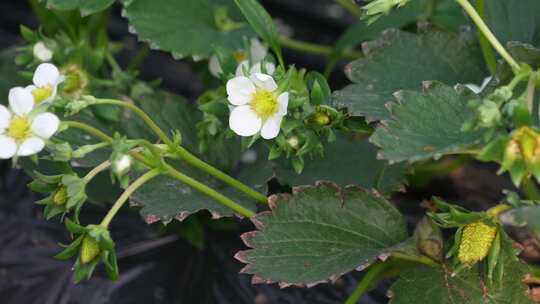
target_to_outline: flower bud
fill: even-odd
[[[122,176],[128,173],[130,169],[132,164],[132,157],[126,154],[124,154],[119,157],[113,161],[112,165],[112,169],[114,173],[118,176]]]
[[[288,139],[287,138],[287,142],[291,148],[292,147],[293,149],[297,149],[299,145],[299,140],[297,136],[293,136]]]
[[[69,67],[63,69],[62,74],[65,75],[65,80],[62,89],[62,95],[68,97],[80,97],[84,92],[88,85],[88,78],[87,74],[76,65],[75,64],[67,66]]]
[[[60,186],[54,193],[52,199],[53,203],[57,205],[64,205],[67,201],[67,190],[65,186]]]
[[[80,249],[80,261],[83,265],[91,262],[100,254],[100,250],[99,245],[94,239],[89,236],[85,236],[82,241]]]
[[[51,60],[53,56],[53,52],[42,42],[41,41],[37,43],[36,43],[33,48],[33,54],[35,58],[42,62],[47,62]]]
[[[463,228],[460,245],[459,243],[458,260],[464,265],[471,266],[485,258],[489,251],[496,236],[497,228],[486,224],[482,221],[478,221],[467,225]]]

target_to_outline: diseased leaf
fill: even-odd
[[[365,268],[389,248],[407,239],[406,223],[399,211],[383,198],[356,187],[341,189],[331,183],[320,183],[315,186],[308,186],[295,188],[292,195],[287,194],[270,197],[271,212],[264,212],[251,219],[259,230],[246,233],[242,237],[246,245],[254,249],[237,253],[235,257],[248,265],[241,272],[254,274],[253,282],[280,282],[282,287],[292,284],[311,286],[329,279],[334,280],[342,274],[353,270]]]
[[[229,48],[235,50],[244,46],[242,37],[246,35],[252,36],[247,25],[224,29],[220,29],[216,21],[216,9],[226,9],[230,19],[241,21],[239,14],[235,8],[232,0],[133,0],[124,2],[124,10],[123,15],[129,19],[130,30],[138,36],[140,40],[149,43],[151,48],[169,52],[176,58],[191,56],[197,60],[209,57],[215,46]]]
[[[286,159],[278,162],[267,161],[263,158],[253,165],[248,166],[241,171],[239,177],[246,182],[260,189],[270,179],[275,176],[281,184],[287,184],[292,186],[312,184],[319,180],[331,180],[340,186],[357,185],[367,189],[376,189],[379,193],[386,194],[401,189],[406,180],[407,165],[403,163],[391,165],[387,162],[376,158],[377,149],[365,139],[357,140],[352,139],[339,135],[337,140],[325,146],[324,157],[306,158],[304,171],[298,175]]]
[[[435,267],[421,266],[406,272],[401,275],[399,280],[392,286],[390,291],[391,299],[390,304],[429,303],[446,304],[464,303],[471,304],[498,304],[509,303],[516,304],[533,303],[527,296],[527,286],[521,282],[525,275],[530,271],[527,265],[516,261],[509,261],[501,283],[488,287],[488,283],[482,278],[477,267],[461,271],[457,276],[452,276],[450,270],[445,267]]]
[[[497,38],[504,44],[510,41],[519,41],[525,43],[529,43],[535,46],[540,46],[540,17],[540,1],[534,0],[490,0],[485,2],[485,15],[486,22]]]
[[[47,7],[59,10],[80,10],[81,15],[85,16],[99,12],[107,8],[113,4],[116,0],[47,0]]]
[[[391,105],[391,118],[384,121],[376,130],[369,140],[381,148],[380,157],[392,161],[407,161],[411,162],[433,158],[438,158],[444,155],[459,152],[477,143],[481,138],[481,133],[477,131],[471,132],[461,132],[462,125],[475,114],[467,106],[468,97],[457,92],[454,88],[441,84],[433,83],[431,88],[424,92],[402,91],[396,94],[397,102]]]
[[[336,106],[346,108],[354,115],[364,116],[369,120],[382,120],[391,118],[386,103],[392,100],[392,94],[398,90],[407,89],[420,89],[423,80],[437,80],[452,86],[458,83],[480,83],[488,74],[485,70],[482,56],[478,46],[456,35],[445,32],[431,32],[419,35],[395,30],[387,30],[380,40],[364,45],[364,50],[368,53],[365,57],[352,62],[346,67],[346,74],[354,84],[334,93],[333,101]]]

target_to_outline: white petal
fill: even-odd
[[[229,125],[232,130],[237,134],[241,136],[250,136],[254,135],[260,131],[262,125],[262,121],[249,106],[245,105],[234,108],[229,118]]]
[[[254,64],[250,71],[250,74],[263,73],[262,68],[262,63],[260,62],[256,62],[258,63]],[[266,61],[265,66],[266,70],[263,72],[269,75],[273,75],[275,71],[275,66],[273,63],[267,62]]]
[[[265,89],[269,91],[273,91],[277,89],[277,85],[272,76],[265,74],[259,73],[255,73],[250,76],[250,78],[256,86]]]
[[[48,63],[43,63],[39,65],[34,73],[33,80],[34,84],[39,87],[48,86],[48,85],[53,86],[57,84],[60,75],[59,71],[55,65]]]
[[[279,109],[277,115],[279,115],[283,116],[287,114],[287,110],[289,99],[289,93],[287,92],[283,92],[285,93],[280,94],[277,99],[279,105]]]
[[[10,90],[8,98],[11,109],[16,115],[21,116],[26,115],[31,112],[34,106],[34,99],[32,95],[29,91],[24,88],[20,87],[15,87]]]
[[[8,128],[11,118],[11,114],[10,112],[5,106],[1,105],[0,106],[0,134],[2,134],[6,128]]]
[[[17,154],[19,156],[29,156],[38,153],[44,148],[45,144],[45,142],[41,139],[37,137],[33,137],[26,139],[19,147]]]
[[[32,122],[31,129],[34,135],[38,136],[44,139],[47,139],[54,135],[58,129],[60,122],[57,116],[51,113],[45,112],[47,113],[42,113],[37,115]]]
[[[11,138],[4,135],[0,135],[0,159],[8,159],[12,157],[16,154],[17,148],[16,142]]]
[[[244,76],[246,77],[250,75],[247,75],[246,71],[249,71],[249,61],[245,60],[246,61],[243,61],[238,65],[236,69],[235,74],[237,77],[240,76]]]
[[[480,87],[480,90],[483,91],[492,79],[492,76],[488,76],[490,77],[486,77],[483,81],[483,82]]]
[[[220,76],[223,72],[220,62],[217,56],[216,55],[212,55],[209,60],[209,70],[212,76],[219,78]]]
[[[243,76],[239,76],[229,80],[226,85],[226,88],[228,96],[228,100],[234,105],[243,105],[248,103],[251,99],[252,94],[255,92],[255,86],[249,78]]]
[[[271,139],[275,138],[279,134],[281,122],[283,117],[278,115],[274,115],[276,116],[272,117],[265,121],[262,127],[261,132],[261,136],[265,139]]]
[[[250,58],[252,62],[258,62],[263,60],[267,55],[267,48],[256,38],[252,38],[250,41]]]
[[[473,92],[473,93],[478,94],[481,92],[481,88],[478,86],[474,84],[465,84],[465,86]]]

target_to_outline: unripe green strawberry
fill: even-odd
[[[85,236],[82,241],[82,243],[80,249],[80,261],[83,265],[88,263],[92,261],[100,254],[100,250],[99,245],[94,239],[88,236]]]
[[[57,189],[54,193],[52,198],[55,205],[64,205],[67,201],[67,191],[66,187],[62,186],[61,187]]]
[[[463,264],[470,266],[482,260],[487,256],[496,235],[497,228],[486,224],[482,221],[477,221],[479,222],[472,223],[465,226],[462,232],[461,240],[458,253],[458,260]]]

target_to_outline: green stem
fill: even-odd
[[[179,156],[185,160],[188,163],[201,170],[206,172],[215,177],[219,179],[233,187],[243,192],[259,202],[263,204],[267,204],[267,197],[264,195],[237,180],[214,167],[201,160],[181,146],[177,147],[176,148]]]
[[[85,183],[86,184],[87,184],[98,174],[103,171],[108,169],[109,168],[111,164],[109,160],[108,160],[106,161],[105,161],[91,170],[83,179]]]
[[[113,71],[118,72],[122,72],[122,69],[114,57],[110,52],[107,52],[105,56],[107,61],[113,70]]]
[[[507,51],[497,39],[483,20],[476,11],[474,7],[466,0],[456,0],[462,7],[471,18],[478,28],[495,49],[504,59],[512,68],[514,73],[518,74],[520,67],[519,65]]]
[[[413,262],[422,264],[430,266],[436,266],[439,264],[438,263],[431,259],[425,256],[415,256],[404,254],[397,252],[395,252],[391,254],[392,259],[393,258],[398,259],[405,261]]]
[[[362,11],[359,6],[356,5],[353,1],[354,0],[334,0],[339,4],[345,9],[353,15],[357,17],[362,17],[363,15]]]
[[[222,205],[231,209],[237,213],[245,217],[250,218],[256,214],[254,212],[238,204],[220,193],[209,187],[190,177],[186,175],[181,173],[169,165],[166,165],[166,174],[186,184],[200,192],[212,198]]]
[[[539,126],[539,101],[537,97],[535,95],[536,84],[536,80],[535,73],[531,74],[528,81],[527,90],[527,100],[528,108],[532,116],[534,126]]]
[[[139,49],[135,55],[128,64],[127,69],[130,70],[136,70],[141,64],[150,52],[150,48],[149,48],[148,44],[144,44],[144,46]]]
[[[279,41],[281,45],[287,48],[302,51],[308,53],[328,56],[334,53],[334,49],[332,46],[316,44],[303,41],[296,40],[285,36],[280,36]],[[342,56],[349,59],[355,59],[363,57],[363,53],[355,51],[345,51]]]
[[[483,33],[479,31],[478,33],[479,37],[479,40],[484,59],[487,67],[491,74],[495,74],[497,66],[497,63],[495,55],[487,38]],[[480,17],[484,19],[485,13],[485,6],[484,4],[485,0],[476,0],[476,9]]]
[[[103,132],[98,129],[86,124],[74,121],[64,121],[61,123],[68,127],[80,129],[100,139],[105,142],[110,143],[112,143],[112,138]]]
[[[382,273],[388,268],[388,263],[382,262],[378,262],[370,267],[366,274],[363,276],[355,290],[353,292],[345,302],[345,304],[356,304],[359,300],[369,288],[374,280]]]
[[[141,109],[137,106],[129,102],[122,101],[113,99],[97,99],[97,104],[104,104],[115,105],[127,108],[132,111],[140,117],[157,136],[166,144],[173,147],[174,144],[169,138],[153,120]]]
[[[147,182],[161,173],[161,169],[155,168],[144,174],[132,183],[122,194],[117,200],[106,215],[100,224],[101,227],[107,228],[112,220],[116,214],[133,193],[139,188]]]
[[[250,210],[245,208],[218,192],[210,188],[194,179],[179,172],[169,165],[166,165],[167,175],[168,175],[181,181],[214,199],[225,206],[230,208],[239,214],[246,217],[251,217],[255,214]],[[112,142],[112,138],[95,128],[86,124],[72,121],[62,122],[70,127],[78,128],[87,132],[107,142]],[[130,155],[134,158],[142,163],[149,168],[156,166],[152,162],[148,161],[143,155],[135,151],[131,151]],[[264,202],[267,203],[267,199],[264,195]],[[262,194],[256,192],[262,199]],[[254,191],[250,187],[249,190]]]
[[[111,104],[125,107],[131,110],[135,113],[151,128],[153,132],[157,134],[159,138],[188,163],[194,166],[219,179],[263,204],[267,203],[267,197],[223,172],[201,160],[181,146],[176,146],[154,121],[141,109],[134,104],[118,100],[110,99],[98,99],[98,104]]]

